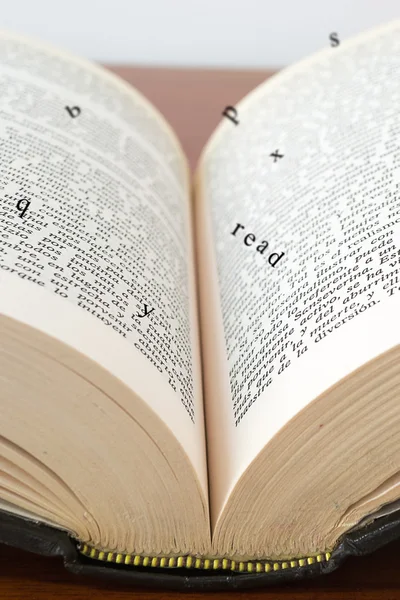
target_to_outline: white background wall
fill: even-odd
[[[128,63],[154,65],[237,67],[279,67],[293,62],[322,47],[330,45],[329,34],[334,31],[343,39],[368,28],[400,17],[400,0],[159,0],[0,0],[0,26],[44,39],[86,57],[109,63]]]

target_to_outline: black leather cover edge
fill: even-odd
[[[400,512],[379,518],[367,525],[354,529],[343,536],[328,562],[311,564],[307,566],[257,574],[232,573],[224,571],[192,570],[184,568],[156,568],[134,567],[101,562],[87,558],[78,552],[75,543],[67,533],[43,524],[0,511],[0,543],[8,545],[46,556],[62,556],[66,568],[73,573],[105,578],[123,584],[179,590],[208,590],[213,591],[231,589],[247,589],[299,580],[331,572],[337,568],[349,555],[360,555],[367,554],[400,537]]]

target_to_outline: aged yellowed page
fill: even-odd
[[[38,42],[3,32],[0,41],[0,313],[56,338],[105,369],[131,389],[162,419],[183,447],[197,475],[205,503],[207,499],[207,477],[191,223],[188,167],[177,138],[160,114],[137,92],[117,77],[85,61],[54,50]]]
[[[224,118],[202,156],[196,180],[196,220],[200,275],[201,310],[212,523],[214,528],[232,489],[249,464],[280,429],[314,398],[361,365],[400,342],[399,310],[400,306],[400,235],[398,143],[400,128],[398,106],[400,99],[400,22],[395,23],[329,48],[272,78],[236,106],[238,125]]]

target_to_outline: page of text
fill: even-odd
[[[159,113],[138,93],[116,77],[87,62],[50,50],[46,46],[3,33],[0,38],[0,279],[0,311],[7,312],[12,299],[11,317],[19,318],[19,311],[29,302],[31,325],[44,328],[50,311],[58,310],[60,324],[56,335],[65,341],[71,330],[75,347],[99,362],[116,375],[124,364],[130,377],[140,379],[142,396],[169,426],[187,450],[205,487],[206,480],[201,383],[196,315],[188,172],[186,160],[174,135]],[[94,343],[94,331],[103,333],[104,347]],[[80,326],[82,314],[86,325]]]
[[[202,310],[207,315],[214,308],[212,335],[205,320],[206,381],[214,521],[235,481],[264,445],[299,410],[342,377],[400,341],[400,159],[399,148],[400,122],[400,27],[398,23],[334,48],[328,47],[309,60],[274,77],[237,106],[237,125],[227,118],[221,124],[204,155],[199,175],[198,222],[200,246],[205,248],[203,271],[215,269],[213,275],[208,274],[210,292],[203,292]]]

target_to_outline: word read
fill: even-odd
[[[275,252],[275,253],[270,254],[268,258],[268,262],[271,266],[275,267],[279,260],[281,260],[285,253],[283,251],[279,254]],[[254,233],[249,233],[244,236],[243,242],[246,246],[250,246],[256,241],[256,237]],[[267,241],[261,241],[261,243],[256,247],[256,251],[263,255],[269,244]],[[245,226],[241,225],[242,224],[237,223],[235,229],[230,233],[235,237],[239,229],[245,229]]]

